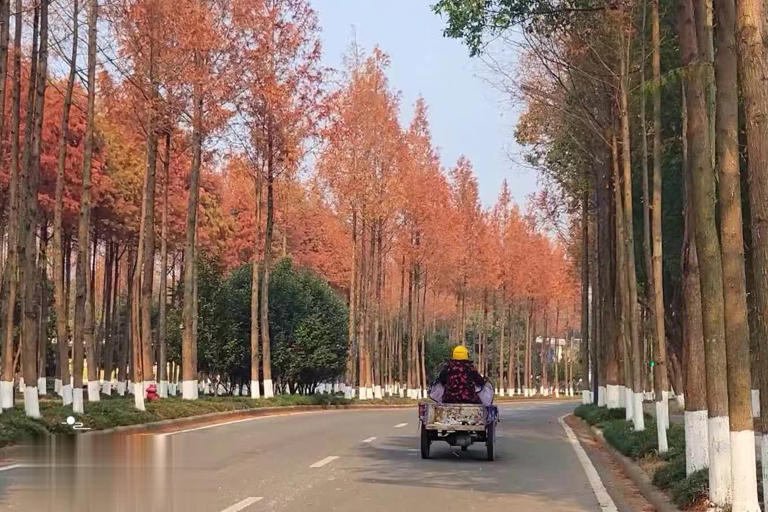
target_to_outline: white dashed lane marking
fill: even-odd
[[[238,512],[243,510],[253,504],[262,500],[262,497],[248,497],[226,508],[221,512]]]
[[[408,425],[408,423],[402,423],[395,425],[394,428],[402,428]]]
[[[322,467],[339,458],[338,456],[329,456],[325,458],[318,461],[311,465],[310,464],[310,468],[318,468]]]
[[[368,438],[363,440],[362,443],[370,443],[376,439],[376,437],[370,437]]]

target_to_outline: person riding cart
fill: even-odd
[[[436,381],[443,386],[443,393],[440,401],[444,403],[456,403],[479,404],[483,402],[478,391],[484,389],[487,381],[477,370],[469,359],[466,347],[462,346],[456,346],[453,351],[452,358],[446,362]]]

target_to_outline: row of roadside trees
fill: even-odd
[[[435,9],[447,16],[447,36],[464,38],[473,52],[499,55],[487,41],[494,37],[502,48],[521,50],[527,71],[511,80],[505,61],[490,59],[508,91],[528,106],[518,128],[518,139],[531,147],[530,161],[539,167],[568,204],[568,214],[581,233],[582,289],[582,321],[584,368],[590,368],[593,393],[584,396],[609,409],[625,405],[637,431],[644,429],[642,399],[649,362],[654,364],[659,451],[665,452],[670,385],[685,398],[687,473],[708,467],[710,502],[737,511],[758,511],[754,429],[759,431],[763,445],[768,444],[768,339],[765,321],[768,288],[765,252],[766,114],[768,103],[763,82],[767,62],[763,2],[757,0],[677,1],[564,2],[501,0],[480,4],[458,0],[442,0]],[[763,489],[768,490],[768,460],[762,459]]]

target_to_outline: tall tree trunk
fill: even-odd
[[[193,156],[189,179],[189,192],[186,225],[186,237],[184,251],[184,290],[182,348],[182,395],[184,399],[197,399],[198,394],[197,379],[197,342],[195,320],[197,316],[197,304],[195,295],[196,263],[196,253],[195,249],[200,172],[201,165],[203,109],[202,84],[196,82],[194,86],[193,143]],[[201,57],[198,51],[194,53],[195,64],[197,68],[201,67]]]
[[[273,134],[270,126],[270,132],[268,136],[269,141],[266,184],[267,188],[266,198],[267,202],[266,221],[264,243],[264,266],[262,276],[260,303],[261,321],[262,355],[264,386],[264,398],[270,398],[274,396],[274,391],[271,372],[271,354],[269,324],[269,284],[271,260],[271,250],[274,222],[274,165]]]
[[[143,395],[147,387],[155,381],[153,373],[151,316],[155,253],[155,206],[156,174],[158,151],[158,96],[157,62],[158,56],[155,17],[156,6],[154,2],[150,6],[153,14],[149,29],[149,74],[148,78],[150,83],[147,131],[147,155],[143,202],[143,221],[139,235],[142,240],[138,256],[141,260],[139,275],[140,290],[139,309],[139,318],[138,322],[140,327],[138,344],[140,351],[142,381],[135,381],[134,386],[141,386],[141,390],[136,389],[135,393]]]
[[[594,239],[593,249],[591,259],[591,265],[589,278],[591,291],[590,296],[590,332],[591,338],[589,358],[591,366],[591,375],[592,379],[590,392],[592,392],[591,403],[597,405],[599,397],[599,388],[602,383],[599,378],[601,367],[599,362],[600,344],[599,314],[597,304],[599,300],[600,292],[598,288],[599,273],[598,264],[598,246],[597,248],[598,237],[593,235]],[[593,234],[596,230],[595,228],[597,223],[593,224]]]
[[[57,376],[59,381],[56,385],[60,388],[64,406],[72,403],[72,387],[70,383],[69,358],[68,313],[66,304],[62,247],[62,227],[64,176],[68,145],[69,129],[69,119],[71,108],[74,85],[77,69],[77,56],[79,32],[79,0],[73,0],[72,50],[70,57],[70,64],[61,120],[57,164],[57,176],[55,194],[53,238],[54,286],[54,297],[56,316],[57,345],[59,350],[60,372]]]
[[[5,112],[5,108],[7,81],[6,82],[7,75],[8,53],[10,29],[10,0],[0,0],[0,113],[4,113],[0,118],[0,148],[0,157],[5,157],[5,151],[4,145],[5,137],[5,125],[6,119]]]
[[[259,310],[260,304],[259,300],[260,266],[261,216],[262,205],[261,172],[257,169],[254,177],[255,209],[255,236],[254,251],[252,267],[250,315],[251,323],[250,339],[251,359],[251,375],[250,384],[251,398],[256,399],[260,397],[260,385],[259,372],[260,368],[259,357],[260,336],[259,321]]]
[[[631,385],[633,395],[631,406],[628,399],[627,408],[632,408],[632,418],[635,430],[640,431],[644,430],[644,420],[642,408],[644,386],[642,376],[642,353],[640,349],[639,334],[640,319],[638,314],[637,285],[635,259],[633,217],[631,163],[629,112],[628,102],[629,77],[629,43],[625,54],[623,45],[620,62],[621,71],[620,88],[620,112],[622,144],[623,192],[624,221],[625,225],[624,233],[626,249],[625,253],[629,299],[629,308],[626,312],[629,320],[629,336],[631,352],[631,372],[632,382],[626,384]]]
[[[165,135],[165,149],[163,165],[163,206],[161,224],[161,247],[160,251],[161,269],[159,280],[158,344],[159,348],[158,367],[159,393],[162,398],[168,397],[168,389],[167,348],[166,344],[167,330],[167,286],[168,264],[168,235],[169,185],[171,150],[171,133],[169,128]]]
[[[349,313],[348,336],[349,351],[347,356],[346,377],[346,386],[353,389],[345,389],[346,396],[351,398],[354,394],[353,388],[356,382],[356,365],[358,350],[358,346],[356,337],[357,333],[357,315],[358,289],[359,285],[357,277],[358,259],[358,242],[357,212],[355,208],[352,213],[351,225],[352,237],[352,246],[349,299]],[[401,289],[401,315],[402,313],[402,287]],[[402,365],[401,367],[401,382],[402,380]]]
[[[758,352],[756,367],[760,369],[760,416],[758,423],[761,439],[763,491],[768,493],[768,377],[766,369],[768,358],[768,267],[768,248],[765,243],[768,232],[768,149],[765,145],[768,129],[768,92],[765,88],[765,81],[768,76],[768,57],[764,43],[765,33],[763,3],[757,0],[739,0],[736,4],[736,24],[739,42],[738,64],[742,81],[747,137],[749,198],[752,242],[751,251],[754,285],[755,323]],[[754,491],[751,485],[754,480],[754,465],[747,467],[753,452],[746,454],[747,446],[752,446],[752,423],[745,413],[749,408],[746,390],[750,386],[748,345],[740,338],[732,348],[729,339],[728,364],[730,417],[734,487],[734,510],[755,510]]]
[[[686,456],[686,472],[689,476],[694,472],[708,467],[709,460],[708,449],[707,407],[705,363],[705,347],[703,335],[701,300],[700,279],[693,224],[691,173],[688,169],[689,162],[687,148],[687,109],[684,83],[682,92],[683,134],[682,141],[684,190],[683,199],[684,235],[681,260],[682,264],[683,292],[682,296],[684,349],[686,370],[686,394],[684,420],[685,424]]]
[[[661,160],[662,156],[661,139],[661,88],[660,53],[659,0],[651,0],[652,67],[653,79],[653,174],[652,219],[653,244],[652,249],[652,273],[650,278],[652,282],[652,303],[654,330],[656,372],[654,372],[654,385],[657,404],[656,407],[657,419],[662,417],[663,421],[657,421],[657,436],[659,440],[659,450],[662,454],[667,451],[666,430],[669,426],[667,360],[663,279],[662,240],[662,173]]]
[[[109,294],[108,300],[109,306],[107,309],[108,320],[105,334],[106,338],[104,352],[104,385],[102,392],[107,395],[112,395],[112,372],[115,367],[114,361],[119,329],[116,328],[117,314],[119,307],[118,294],[120,273],[119,275],[119,262],[120,258],[119,245],[115,240],[109,243],[111,247],[111,267],[105,268],[109,284],[107,293]]]
[[[40,222],[39,231],[38,258],[37,262],[38,272],[38,278],[36,294],[39,298],[39,308],[37,322],[37,353],[38,357],[37,368],[37,388],[39,397],[47,394],[47,385],[46,374],[48,341],[46,325],[48,320],[49,301],[47,291],[45,284],[47,277],[48,228],[46,220],[44,219]]]
[[[0,376],[0,408],[5,409],[13,408],[14,396],[13,388],[14,382],[14,336],[15,316],[18,282],[18,230],[20,202],[19,136],[20,128],[21,80],[21,59],[22,15],[23,11],[21,0],[15,0],[15,27],[13,60],[14,64],[13,73],[11,134],[10,169],[11,174],[8,192],[9,201],[8,214],[8,256],[3,269],[0,306],[0,317],[3,321],[3,326],[0,332],[2,339],[2,376]]]
[[[708,406],[709,480],[710,501],[719,506],[725,506],[729,502],[731,478],[727,383],[723,376],[727,376],[725,337],[722,260],[715,218],[715,205],[716,197],[714,176],[710,154],[709,119],[707,113],[707,40],[697,36],[699,32],[706,32],[701,26],[707,15],[699,11],[704,7],[698,4],[694,7],[692,0],[682,0],[680,4],[680,37],[682,61],[687,70],[686,79],[686,98],[688,117],[688,128],[689,170],[691,175],[693,220],[697,257],[699,263],[702,304],[702,322],[706,355],[706,382]]]
[[[590,340],[590,323],[589,318],[590,296],[590,269],[589,260],[590,256],[589,245],[589,193],[586,187],[582,194],[581,207],[582,238],[581,285],[581,323],[580,327],[581,341],[579,352],[581,366],[582,380],[581,390],[582,394],[582,404],[590,403],[589,397],[590,383],[590,349],[595,340]]]
[[[626,405],[627,420],[632,420],[631,405],[627,406],[626,401],[626,386],[627,382],[625,361],[627,341],[631,335],[630,314],[631,305],[628,280],[629,273],[627,269],[627,248],[625,231],[626,225],[624,218],[625,214],[622,196],[622,188],[618,149],[618,143],[616,143],[613,168],[614,172],[613,181],[614,185],[613,190],[615,209],[615,230],[616,250],[615,265],[616,269],[615,302],[618,315],[618,325],[615,342],[616,352],[614,353],[617,364],[617,386],[613,389],[609,388],[607,398],[608,408],[619,408]],[[623,379],[624,386],[620,385]]]
[[[742,221],[738,135],[738,80],[735,30],[736,16],[734,0],[716,0],[717,18],[715,66],[717,102],[716,121],[716,152],[720,185],[720,230],[723,265],[724,309],[727,367],[733,501],[732,508],[734,512],[746,512],[759,511],[756,480],[753,419],[751,409],[750,339],[747,312],[746,285]],[[761,51],[763,60],[767,56]]]
[[[612,155],[611,165],[603,165],[598,175],[597,201],[598,205],[598,276],[598,288],[600,293],[598,309],[600,313],[599,321],[601,328],[600,334],[601,346],[602,373],[605,377],[599,380],[604,384],[598,389],[598,404],[614,408],[618,407],[618,382],[619,376],[616,354],[619,319],[615,301],[615,292],[617,271],[613,255],[615,239],[613,190],[612,167],[618,166],[618,151],[615,133],[610,135]],[[600,398],[600,390],[605,397]]]
[[[36,234],[38,222],[38,193],[40,174],[40,156],[45,94],[47,83],[48,38],[48,0],[41,0],[39,6],[39,46],[37,52],[37,69],[30,72],[30,92],[28,106],[32,113],[27,115],[27,120],[33,122],[26,126],[24,159],[21,178],[23,198],[19,234],[19,277],[21,285],[21,300],[23,315],[22,329],[23,375],[26,385],[24,395],[25,412],[27,416],[36,418],[40,417],[37,383],[37,357],[39,321],[39,272],[36,261]],[[33,34],[33,53],[36,38]]]

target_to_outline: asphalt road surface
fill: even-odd
[[[496,462],[485,461],[485,444],[475,444],[465,453],[442,442],[433,443],[431,460],[420,459],[417,410],[410,409],[328,411],[256,418],[159,434],[88,435],[65,441],[60,440],[0,463],[0,510],[31,512],[45,511],[144,512],[162,511],[195,512],[327,511],[372,512],[491,511],[496,510],[561,512],[599,511],[600,478],[588,477],[590,463],[580,459],[559,418],[573,410],[574,403],[520,402],[501,406],[501,421],[497,434]]]

